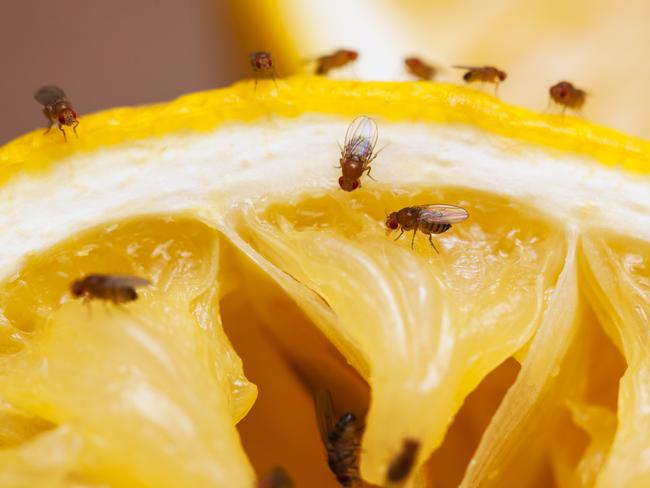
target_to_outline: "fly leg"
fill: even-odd
[[[432,240],[432,236],[433,235],[429,234],[429,241],[431,245],[436,252],[438,255],[439,253],[439,252],[434,244]]]
[[[127,307],[125,307],[123,303],[119,302],[114,302],[116,310],[117,310],[127,315],[131,315],[131,313]]]
[[[376,181],[378,181],[373,177],[372,177],[370,173],[371,169],[371,167],[369,166],[367,166],[366,170],[363,170],[367,172],[367,175],[371,180]]]
[[[276,79],[276,73],[274,69],[272,75],[273,76],[271,76],[275,86],[277,92],[278,88],[279,90],[278,85]]]
[[[43,112],[49,123],[48,127],[44,133],[45,134],[49,133],[53,124],[53,120],[50,117],[47,108],[45,108],[44,107]]]
[[[89,321],[92,319],[92,314],[91,303],[90,299],[86,296],[84,296],[82,301],[87,310],[87,317]]]
[[[400,234],[393,240],[396,241],[403,235],[404,231],[403,227],[401,230],[400,228]]]
[[[58,126],[59,130],[62,132],[64,139],[65,142],[67,142],[67,138],[64,128],[63,130],[63,125],[59,123]]]
[[[79,126],[79,122],[80,121],[76,120],[73,126],[73,131],[76,137],[78,138],[77,129],[76,131],[78,124]]]
[[[414,241],[415,237],[418,227],[417,225],[414,229],[412,239],[411,247],[413,250],[414,246]]]
[[[388,145],[389,144],[387,144],[373,154],[372,157],[364,164],[369,167],[370,165],[375,159]]]

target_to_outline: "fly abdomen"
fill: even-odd
[[[425,222],[420,224],[420,228],[424,233],[431,234],[441,234],[445,232],[451,228],[451,224],[446,223],[432,222]]]
[[[330,442],[336,442],[347,433],[351,426],[353,428],[356,421],[355,415],[351,413],[347,413],[342,416],[336,423],[333,428],[329,436]]]
[[[331,430],[328,437],[327,446],[328,465],[341,485],[347,487],[355,485],[359,479],[357,453],[358,448],[357,441],[357,433],[356,418],[352,413],[347,413],[340,418]]]

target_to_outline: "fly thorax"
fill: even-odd
[[[398,220],[401,226],[406,229],[411,229],[415,228],[418,223],[418,209],[408,207],[403,209],[398,212]]]
[[[343,176],[353,179],[360,177],[363,170],[363,163],[360,159],[355,156],[348,157],[341,165],[342,167],[342,172]]]

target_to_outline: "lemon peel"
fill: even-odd
[[[190,95],[168,104],[110,111],[83,117],[79,140],[68,143],[35,132],[1,148],[0,227],[13,230],[1,236],[0,276],[5,280],[1,344],[17,341],[15,355],[3,358],[0,391],[2,398],[62,429],[82,425],[120,446],[111,429],[103,430],[71,399],[48,388],[75,389],[65,373],[90,362],[88,355],[63,354],[67,344],[133,343],[127,354],[109,346],[102,352],[108,363],[132,363],[150,374],[138,384],[150,395],[156,380],[187,416],[224,440],[222,444],[194,443],[188,435],[178,461],[192,451],[206,466],[215,459],[228,460],[205,479],[251,483],[254,476],[232,426],[251,408],[255,389],[242,376],[239,361],[220,327],[218,306],[208,311],[198,295],[217,301],[247,265],[261,269],[292,299],[365,379],[373,390],[362,448],[361,472],[365,479],[381,485],[389,462],[404,437],[418,437],[424,443],[413,486],[425,486],[426,457],[441,444],[463,402],[488,374],[513,355],[522,363],[521,371],[497,411],[469,465],[463,486],[495,484],[521,471],[534,478],[551,438],[540,434],[539,448],[525,464],[516,457],[524,439],[538,433],[543,418],[553,424],[571,403],[592,406],[581,390],[571,391],[572,367],[591,356],[578,347],[585,331],[578,281],[598,290],[610,275],[627,276],[631,271],[607,271],[598,253],[606,256],[615,232],[650,240],[647,143],[577,119],[534,114],[465,88],[423,83],[360,83],[296,77],[254,88],[248,81],[227,89]],[[155,285],[133,309],[143,322],[98,314],[95,325],[84,328],[85,312],[79,305],[60,302],[73,273],[91,272],[90,264],[148,276]],[[470,219],[439,238],[440,256],[434,255],[426,241],[416,240],[415,250],[386,238],[382,223],[387,209],[441,201],[461,205],[470,212]],[[377,119],[385,149],[372,165],[377,182],[363,180],[363,188],[349,195],[337,190],[337,145],[351,117],[363,112]],[[190,467],[165,475],[140,468],[129,459],[110,458],[98,467],[72,449],[64,463],[92,478],[162,483],[194,474]],[[205,347],[230,376],[229,382],[214,369],[187,369],[189,381],[170,384],[133,337],[145,332],[180,365]],[[623,402],[619,420],[626,429],[613,436],[611,456],[598,476],[605,487],[639,444],[644,431],[633,432],[628,421],[643,413]],[[636,337],[619,320],[602,320],[614,342],[637,365]],[[593,306],[604,316],[634,316],[600,295],[625,295],[625,291],[594,292]],[[219,270],[226,264],[219,250],[225,242],[239,250],[245,263],[224,277]],[[183,415],[170,414],[163,401],[144,420],[172,428]],[[150,437],[137,437],[139,451],[174,464]],[[582,455],[578,440],[554,458],[557,469]],[[71,364],[45,381],[40,366],[44,357]],[[203,417],[189,398],[214,403],[218,421]],[[643,371],[631,369],[623,385],[628,396]],[[203,285],[197,296],[173,286],[186,281]],[[596,232],[608,239],[595,251],[587,239]],[[215,381],[220,385],[213,396],[200,399],[198,393]],[[206,248],[200,252],[191,246],[193,231]],[[283,314],[268,315],[271,330]],[[114,420],[122,427],[132,421],[127,415]],[[87,368],[87,379],[106,370]],[[632,287],[645,279],[619,280]],[[113,454],[93,444],[100,457]],[[628,479],[645,479],[642,469]],[[580,263],[585,248],[589,266]],[[179,317],[177,330],[168,317]]]
[[[580,118],[538,114],[525,109],[509,105],[489,95],[464,87],[446,84],[410,82],[363,82],[330,80],[322,77],[293,76],[279,81],[279,90],[275,91],[271,82],[267,82],[265,88],[254,90],[252,81],[244,81],[227,88],[185,95],[171,102],[146,106],[112,109],[81,117],[80,137],[65,144],[54,133],[44,136],[40,129],[14,140],[0,149],[0,182],[25,171],[45,169],[52,163],[70,155],[147,137],[154,137],[177,132],[209,131],[226,122],[248,122],[262,119],[271,113],[285,117],[295,117],[310,113],[333,114],[340,116],[352,116],[368,112],[392,121],[415,120],[451,124],[466,124],[513,139],[587,156],[606,164],[646,174],[650,171],[650,143],[589,122]]]

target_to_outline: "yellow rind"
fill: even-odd
[[[590,157],[605,165],[645,174],[650,173],[650,142],[574,117],[538,114],[522,108],[509,105],[492,96],[472,89],[454,85],[424,82],[364,82],[331,80],[323,77],[296,76],[278,81],[277,91],[272,81],[261,81],[256,91],[252,81],[246,80],[227,88],[189,94],[170,102],[152,105],[112,109],[81,117],[78,140],[70,133],[66,144],[56,128],[46,135],[39,129],[14,140],[0,149],[0,184],[16,175],[47,169],[75,153],[92,151],[126,142],[173,133],[208,131],[228,122],[249,122],[271,116],[296,117],[306,113],[330,114],[340,116],[352,116],[362,113],[397,122],[420,121],[449,124],[465,124],[484,131],[552,149]]]

